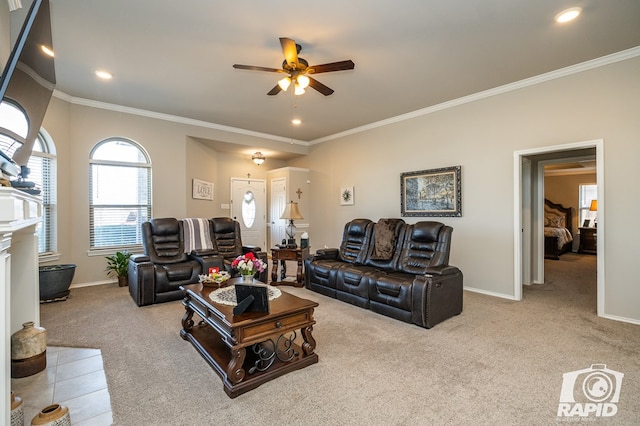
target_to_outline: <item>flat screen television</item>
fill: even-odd
[[[0,125],[0,131],[21,143],[11,158],[5,153],[0,150],[0,168],[6,175],[17,176],[21,171],[20,165],[26,167],[39,132],[56,83],[54,64],[54,58],[43,51],[43,46],[53,53],[49,0],[34,0],[28,12],[1,76],[0,83],[0,97],[2,104],[8,103],[25,114],[28,125],[27,130],[24,135],[16,134]]]

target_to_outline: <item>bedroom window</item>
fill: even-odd
[[[133,141],[122,138],[113,138],[99,142],[93,149],[90,156],[89,189],[89,203],[90,249],[96,250],[110,248],[134,248],[142,244],[141,224],[151,218],[151,164],[148,156],[142,147]]]
[[[583,226],[586,219],[590,221],[588,226],[593,227],[597,216],[597,211],[590,211],[591,201],[597,199],[597,184],[583,184],[579,186],[579,226]]]

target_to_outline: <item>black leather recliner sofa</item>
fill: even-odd
[[[185,226],[182,220],[171,218],[155,218],[142,224],[144,254],[132,255],[129,261],[128,271],[129,291],[136,304],[142,306],[182,299],[184,295],[180,286],[199,282],[199,274],[206,274],[213,267],[230,272],[234,277],[238,272],[231,269],[231,263],[235,257],[251,251],[267,265],[267,254],[260,247],[250,246],[243,246],[238,222],[230,218],[198,219],[208,223],[212,248],[203,250],[197,249],[185,254]],[[266,269],[255,277],[265,283],[268,275]]]
[[[461,313],[463,301],[463,273],[456,267],[448,264],[451,244],[452,228],[439,222],[425,221],[409,224],[400,219],[380,219],[376,224],[368,219],[355,219],[345,225],[340,248],[322,249],[305,259],[305,287],[311,290],[402,321],[429,328],[453,316]]]
[[[211,267],[224,268],[223,259],[215,250],[193,251],[189,254],[185,253],[184,230],[183,222],[174,218],[155,218],[142,224],[144,254],[132,255],[129,261],[128,273],[129,291],[133,299],[138,306],[148,305],[182,299],[185,295],[179,287],[186,284],[197,283],[199,279],[199,274],[205,273]]]

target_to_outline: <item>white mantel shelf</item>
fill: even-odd
[[[0,389],[0,413],[4,413],[0,419],[0,424],[10,424],[11,359],[10,344],[11,334],[21,329],[24,322],[32,321],[38,326],[40,322],[38,258],[38,242],[36,234],[36,226],[42,219],[42,203],[39,198],[9,187],[0,187],[0,285],[5,298],[0,304],[2,311],[0,315],[0,328],[2,335],[0,351],[0,363],[4,377]]]

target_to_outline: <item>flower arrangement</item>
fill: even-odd
[[[233,261],[231,265],[233,268],[239,270],[241,275],[249,275],[253,276],[257,272],[263,272],[267,266],[263,261],[255,257],[254,253],[250,252],[246,254],[239,256],[235,259]]]

